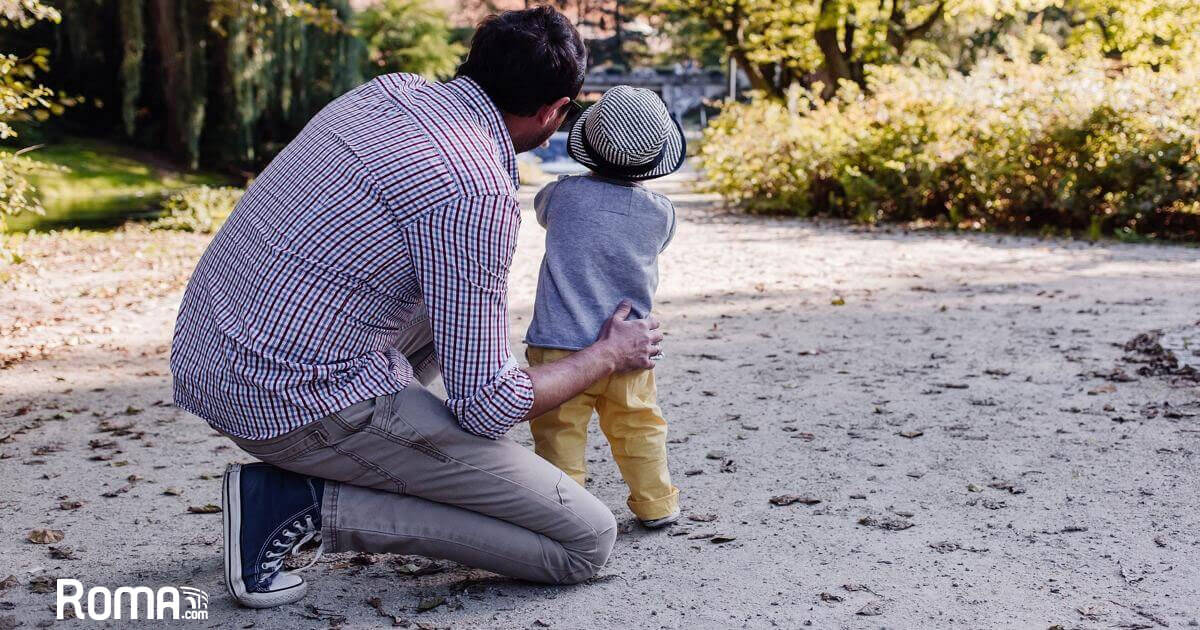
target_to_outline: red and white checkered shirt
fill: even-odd
[[[414,381],[412,368],[396,347],[399,337],[424,308],[428,313],[448,395],[447,405],[466,431],[496,439],[525,417],[533,402],[532,382],[511,355],[508,339],[507,278],[519,227],[516,156],[499,109],[468,77],[433,84],[411,74],[379,76],[326,106],[256,179],[201,259],[187,287],[177,321],[171,359],[176,404],[231,435],[252,440],[275,437],[365,399],[400,391]]]

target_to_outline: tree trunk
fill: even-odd
[[[121,64],[122,118],[126,137],[133,137],[136,131],[137,102],[141,91],[141,68],[145,46],[145,26],[143,16],[144,7],[143,0],[120,0],[118,16],[121,22],[121,35],[123,54]]]
[[[743,27],[741,21],[740,6],[736,6],[727,23],[718,16],[708,16],[709,26],[720,32],[724,41],[728,52],[736,62],[738,67],[745,73],[751,84],[751,88],[765,93],[772,97],[780,99],[783,95],[783,90],[769,79],[758,64],[752,62],[748,59],[744,45]]]
[[[907,14],[902,4],[903,0],[893,0],[892,8],[890,14],[886,41],[891,45],[898,55],[902,55],[910,42],[925,35],[940,19],[944,11],[944,2],[939,2],[932,13],[924,21],[910,28],[907,24]]]
[[[183,134],[181,132],[184,118],[181,101],[183,94],[179,37],[174,0],[152,0],[151,5],[156,26],[156,41],[160,54],[163,76],[162,87],[165,111],[166,147],[175,155],[181,155],[184,150]]]
[[[816,43],[822,54],[824,70],[828,80],[822,91],[822,98],[830,98],[837,92],[839,80],[853,80],[850,62],[838,41],[838,28],[840,20],[835,0],[822,0],[814,37]]]

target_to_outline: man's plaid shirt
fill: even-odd
[[[402,390],[414,380],[411,367],[395,345],[403,330],[427,309],[448,395],[447,405],[465,430],[496,439],[525,417],[533,402],[532,382],[512,357],[508,341],[507,280],[520,222],[515,151],[499,111],[477,84],[465,77],[438,85],[408,74],[379,77],[344,95],[323,109],[256,179],[202,257],[188,285],[177,321],[171,359],[176,403],[226,433],[249,439],[270,439],[365,399]]]

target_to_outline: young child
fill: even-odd
[[[547,229],[545,254],[540,271],[533,319],[526,335],[527,359],[534,365],[557,360],[591,344],[614,309],[622,299],[632,300],[631,318],[644,318],[652,311],[652,299],[658,283],[657,257],[675,233],[675,209],[666,197],[647,189],[638,182],[675,172],[684,160],[685,144],[681,130],[655,92],[620,85],[607,91],[599,102],[584,112],[569,132],[568,151],[572,158],[591,169],[589,175],[562,177],[540,190],[534,202],[538,222]],[[641,370],[608,376],[558,408],[530,421],[536,452],[582,485],[586,477],[586,434],[593,410],[598,411],[600,427],[609,440],[613,456],[630,491],[627,504],[644,526],[659,529],[679,519],[678,490],[672,485],[666,458],[667,425],[658,406],[653,371]]]

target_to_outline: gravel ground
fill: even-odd
[[[207,239],[198,235],[150,233],[140,229],[33,237],[15,242],[28,261],[0,271],[0,580],[0,627],[52,625],[54,594],[41,592],[50,577],[73,577],[93,585],[190,585],[211,595],[208,621],[179,623],[216,628],[435,627],[468,628],[879,628],[1147,628],[1200,626],[1200,385],[1185,364],[1200,365],[1200,254],[1193,248],[866,228],[808,221],[738,217],[719,213],[712,199],[689,192],[686,177],[657,183],[675,198],[681,214],[677,238],[663,257],[658,316],[664,321],[668,357],[658,367],[661,402],[672,426],[671,461],[689,518],[666,533],[634,528],[603,437],[595,432],[592,490],[616,512],[623,529],[610,565],[589,584],[551,589],[413,557],[334,556],[311,568],[308,600],[267,612],[234,608],[220,580],[220,515],[188,512],[219,501],[219,477],[226,463],[249,460],[198,419],[170,406],[167,360],[171,328],[183,284]],[[528,214],[511,276],[514,348],[528,320],[541,248],[541,230]],[[26,542],[32,529],[62,530],[57,546]]]

